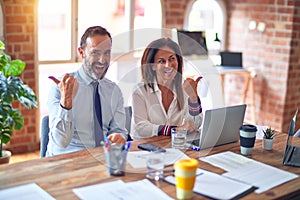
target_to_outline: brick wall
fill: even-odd
[[[256,123],[262,125],[268,125],[280,131],[287,131],[290,120],[295,110],[300,104],[300,84],[299,59],[300,47],[299,43],[300,33],[300,14],[299,1],[287,0],[263,0],[259,1],[247,0],[224,0],[228,11],[228,30],[226,46],[228,50],[235,51],[242,51],[244,64],[246,68],[254,68],[257,73],[255,80],[255,99]],[[184,20],[186,6],[193,1],[162,0],[168,10],[165,15],[165,19],[166,27],[173,28],[182,28],[181,24],[175,24]],[[237,104],[241,102],[242,86],[244,81],[243,77],[233,75],[226,77],[226,87],[225,91],[227,104]],[[250,19],[259,22],[263,22],[267,25],[265,30],[262,34],[256,30],[249,30],[248,26]],[[251,120],[250,113],[251,109],[247,109],[246,119]],[[251,103],[249,94],[247,97],[247,104]]]
[[[295,107],[300,108],[300,52],[300,1],[289,1],[289,4],[294,4],[294,15],[292,19],[293,23],[292,28],[293,30],[291,36],[292,37],[291,44],[291,48],[289,60],[288,80],[287,83],[287,94],[285,100],[286,101],[284,109],[284,116],[283,120],[284,124],[284,130],[288,129],[289,122],[293,115],[295,111]],[[296,124],[298,124],[297,128],[299,128],[299,123]],[[299,117],[298,120],[299,122]]]
[[[37,66],[35,62],[35,53],[36,35],[35,31],[36,27],[36,18],[37,14],[36,12],[37,0],[2,0],[2,5],[4,17],[4,35],[6,47],[6,51],[13,59],[17,58],[23,60],[26,64],[25,70],[21,76],[22,80],[32,88],[37,95],[38,87]],[[14,106],[20,110],[24,116],[24,127],[19,131],[14,131],[11,141],[5,148],[9,149],[14,153],[18,153],[27,152],[39,149],[39,114],[38,109],[28,110],[16,102]]]
[[[166,26],[163,28],[168,28],[173,29],[171,28],[182,29],[183,27],[184,20],[186,8],[190,0],[161,0],[162,4],[162,8],[163,12],[162,16],[163,20],[163,24]]]
[[[294,16],[295,1],[283,0],[274,0],[256,1],[244,0],[233,0],[230,9],[228,29],[228,49],[234,51],[243,51],[245,67],[254,67],[258,74],[255,80],[255,101],[257,117],[257,124],[268,125],[280,131],[287,131],[292,114],[295,112],[296,107],[300,105],[299,84],[296,87],[297,77],[299,81],[299,71],[296,75],[298,60],[295,51],[299,53],[299,47],[297,45],[297,39],[291,40],[297,35],[299,39],[299,26],[297,31],[295,22],[298,17]],[[226,90],[229,95],[227,101],[235,102],[234,95],[236,88],[242,83],[239,81],[233,81],[229,79],[226,83],[230,82],[230,87],[226,87]],[[262,33],[256,30],[249,30],[248,25],[250,20],[254,20],[257,22],[264,22],[267,28]]]

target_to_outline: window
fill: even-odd
[[[65,1],[58,0],[54,0],[50,1],[46,0],[39,0],[38,10],[39,14],[38,23],[38,58],[40,62],[47,61],[70,61],[72,58],[72,47],[71,33],[72,35],[71,28],[71,0],[63,0]]]
[[[126,53],[130,50],[144,46],[154,39],[161,36],[160,31],[162,24],[161,4],[160,0],[108,0],[54,0],[50,1],[46,0],[39,0],[39,6],[38,10],[39,14],[38,40],[39,58],[39,62],[68,62],[66,61],[77,62],[78,56],[76,49],[79,45],[80,38],[87,27],[96,25],[100,25],[106,28],[113,35],[113,53]],[[140,31],[146,28],[156,28],[155,34],[151,31]]]
[[[145,47],[152,41],[161,37],[162,35],[161,29],[162,27],[162,17],[161,4],[160,0],[151,1],[147,0],[138,0],[139,5],[135,5],[140,9],[136,9],[135,14],[134,23],[134,27],[137,31],[134,32],[134,43],[133,45],[134,49],[139,49]]]
[[[161,16],[161,5],[160,0],[151,1],[145,0],[116,0],[112,1],[102,0],[79,0],[78,25],[78,41],[86,28],[92,25],[98,24],[104,26],[112,34],[113,40],[113,54],[118,54],[127,53],[133,49],[137,49],[146,45],[156,37],[162,36],[158,34],[154,34],[158,31],[154,29],[149,30],[149,28],[157,28],[161,29],[162,20]],[[91,7],[91,5],[102,5],[98,6]],[[157,13],[154,16],[153,13]]]
[[[223,16],[226,16],[224,4],[222,1],[210,0],[198,0],[193,2],[192,2],[188,8],[187,17],[186,15],[185,21],[184,28],[189,31],[205,31],[206,35],[206,41],[208,49],[210,53],[216,53],[212,51],[217,48],[214,41],[216,38],[216,32],[218,35],[218,37],[224,45],[224,32],[225,28],[224,26],[226,23],[226,18]]]

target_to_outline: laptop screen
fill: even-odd
[[[218,108],[210,109],[211,110],[206,110],[203,121],[203,126],[201,130],[201,134],[197,137],[199,138],[191,141],[192,144],[197,146],[203,149],[235,142],[239,140],[239,130],[243,123],[246,109],[246,103],[241,105],[237,105]]]
[[[244,66],[242,64],[242,52],[220,52],[221,60],[221,66],[227,66],[236,67],[240,67]]]

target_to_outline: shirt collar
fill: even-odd
[[[86,74],[84,70],[84,66],[82,65],[79,69],[79,74],[82,78],[83,82],[87,85],[91,84],[95,82],[91,77]]]
[[[159,89],[156,79],[154,82],[154,90],[151,91],[154,93],[159,91]]]
[[[149,90],[153,93],[158,92],[160,92],[157,81],[155,79],[153,83],[154,83],[154,90]],[[177,96],[175,84],[173,84],[173,86],[172,91],[175,97],[176,99],[177,97]]]

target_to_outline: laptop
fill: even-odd
[[[290,123],[290,125],[287,140],[286,147],[283,159],[283,164],[285,165],[297,167],[300,167],[300,138],[294,135],[294,131],[296,122],[296,118],[298,113],[298,109],[297,109]]]
[[[242,52],[236,52],[222,51],[224,52],[220,52],[221,60],[221,65],[219,67],[223,69],[243,69],[242,56]]]
[[[208,110],[205,112],[204,117],[202,129],[200,131],[200,136],[188,136],[187,142],[197,146],[201,149],[204,149],[234,142],[237,142],[239,139],[239,130],[243,123],[246,109],[246,104],[241,104],[243,105],[238,105],[219,108]]]

